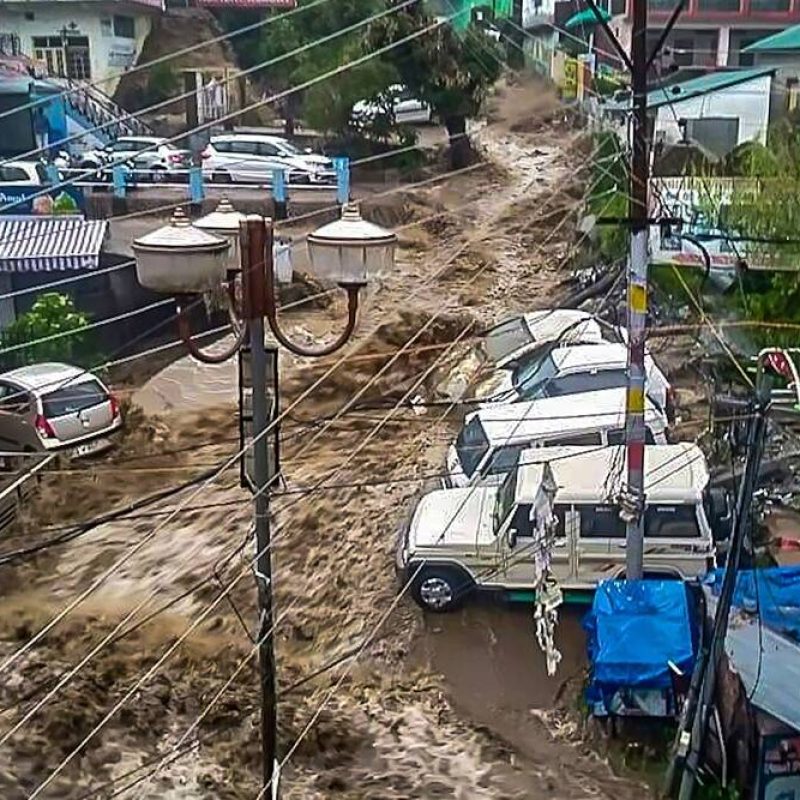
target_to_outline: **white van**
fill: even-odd
[[[455,441],[448,449],[443,484],[445,488],[463,487],[481,482],[498,482],[505,473],[516,465],[520,452],[531,447],[564,446],[602,446],[624,443],[626,388],[614,388],[605,390],[484,408],[467,416]],[[667,419],[647,398],[645,404],[646,444],[667,444]]]
[[[620,446],[604,448],[541,448],[524,451],[518,468],[508,473],[502,484],[434,491],[421,498],[397,550],[397,567],[403,581],[412,580],[411,595],[426,610],[445,611],[453,608],[474,589],[502,590],[520,596],[537,586],[545,545],[549,551],[551,572],[564,590],[592,590],[600,580],[622,577],[625,569],[625,526],[614,503],[625,477],[625,449]],[[721,514],[708,489],[709,476],[703,452],[691,443],[645,448],[645,531],[644,564],[646,577],[690,579],[701,576],[716,565],[713,529]],[[548,466],[556,487],[552,509],[557,521],[543,541],[540,516],[532,510],[543,507],[543,462]]]

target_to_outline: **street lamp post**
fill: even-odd
[[[311,348],[295,344],[279,326],[275,285],[272,220],[256,215],[243,216],[224,203],[195,226],[177,212],[170,224],[133,242],[139,282],[155,291],[178,295],[178,324],[181,338],[194,358],[207,363],[221,363],[239,352],[240,356],[240,425],[244,426],[247,403],[241,400],[248,377],[252,388],[252,474],[248,483],[254,494],[254,518],[256,547],[255,570],[258,593],[259,616],[256,640],[259,652],[262,711],[261,715],[263,788],[272,783],[272,797],[277,797],[278,781],[276,691],[272,601],[273,591],[270,543],[269,490],[279,471],[277,451],[271,460],[268,433],[276,425],[278,401],[277,369],[268,370],[269,356],[265,343],[265,320],[276,340],[295,355],[314,358],[335,352],[349,340],[356,328],[359,292],[373,275],[392,267],[397,235],[362,219],[356,205],[345,205],[341,218],[309,234],[307,240],[312,271],[321,280],[335,282],[348,293],[348,318],[343,332],[330,344]],[[203,352],[193,340],[184,302],[186,295],[216,289],[224,284],[227,300],[235,341],[220,354]],[[241,282],[241,304],[237,300],[237,281]],[[241,367],[249,350],[249,369]]]

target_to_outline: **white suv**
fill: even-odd
[[[333,185],[336,181],[336,175],[331,159],[321,155],[301,150],[284,138],[261,134],[233,133],[213,137],[202,154],[204,178],[223,183],[240,182],[271,184],[274,170],[285,170],[289,184]]]

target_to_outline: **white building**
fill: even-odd
[[[647,102],[653,142],[662,147],[689,141],[721,159],[744,142],[757,142],[765,145],[770,118],[770,98],[774,68],[766,67],[709,73],[700,77],[652,90],[648,93]],[[621,125],[620,135],[626,140],[630,114],[630,100],[603,103],[603,113]]]
[[[97,83],[105,94],[112,95],[122,72],[136,63],[155,16],[163,12],[163,0],[17,0],[6,0],[0,4],[0,36],[13,36],[22,54],[40,63],[43,70],[50,76]]]

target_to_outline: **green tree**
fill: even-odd
[[[403,83],[422,100],[428,103],[447,129],[450,142],[451,167],[458,170],[472,161],[472,148],[466,129],[467,120],[478,116],[490,89],[502,73],[502,61],[499,49],[480,27],[471,23],[464,32],[456,33],[450,24],[443,24],[393,49],[390,57]],[[422,3],[416,3],[370,24],[366,45],[370,52],[396,42],[431,25],[434,21]]]
[[[53,292],[39,295],[30,310],[22,314],[2,332],[2,347],[27,345],[7,355],[16,365],[49,360],[75,362],[84,353],[87,340],[85,332],[71,333],[85,327],[89,321],[88,315],[76,309],[71,298],[66,295]],[[29,344],[50,337],[58,337],[51,340],[33,344]]]
[[[244,68],[281,57],[295,50],[361,21],[384,8],[383,0],[336,0],[276,21],[253,34],[233,38],[232,43]],[[340,130],[346,125],[353,102],[385,87],[392,74],[390,64],[373,59],[334,78],[321,81],[303,92],[289,94],[282,103],[287,135],[293,135],[295,119],[307,104],[317,125],[325,130]],[[364,27],[353,32],[332,38],[255,73],[272,92],[285,90],[313,79],[361,55]],[[223,26],[237,27],[250,21],[237,16],[221,15]],[[300,7],[310,0],[300,0]]]

